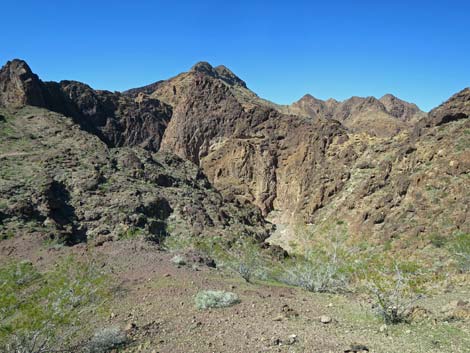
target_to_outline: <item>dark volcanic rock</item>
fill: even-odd
[[[35,75],[24,61],[14,60],[5,65],[0,72],[0,106],[17,108],[27,105],[42,107],[72,117],[84,130],[95,134],[109,146],[141,146],[150,150],[158,151],[163,134],[172,114],[171,107],[157,100],[142,94],[136,97],[125,96],[117,92],[101,91],[94,90],[88,85],[76,81],[48,82],[44,83]]]
[[[466,88],[453,96],[448,100],[438,107],[434,109],[430,112],[427,121],[426,119],[427,126],[438,126],[449,122],[468,118],[470,115],[470,88]]]
[[[15,108],[27,105],[31,105],[45,107],[45,100],[43,92],[44,88],[42,83],[25,62],[21,60],[16,59],[6,63],[0,70],[0,106],[12,107]]]

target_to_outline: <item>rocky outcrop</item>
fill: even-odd
[[[340,190],[348,174],[345,167],[334,168],[327,160],[328,148],[334,141],[347,140],[345,132],[339,123],[323,119],[311,120],[282,114],[270,107],[258,106],[247,108],[232,91],[230,85],[211,74],[213,70],[205,64],[199,64],[183,78],[179,77],[169,81],[151,95],[156,97],[167,96],[167,87],[175,86],[178,92],[184,93],[172,102],[174,113],[163,139],[162,149],[174,152],[180,156],[200,165],[213,185],[227,195],[233,195],[240,200],[253,203],[259,207],[265,216],[279,206],[284,212],[293,213],[302,208],[301,217],[308,217],[331,197],[333,189]],[[288,202],[290,209],[283,207]]]
[[[271,226],[262,217],[258,209],[251,205],[243,205],[235,200],[225,199],[209,182],[206,177],[197,166],[170,153],[152,153],[140,147],[125,147],[110,149],[95,136],[80,129],[77,124],[61,115],[41,108],[25,107],[13,113],[0,108],[0,112],[6,116],[11,135],[0,133],[0,145],[8,151],[14,151],[18,148],[17,141],[21,141],[22,153],[2,156],[0,194],[1,232],[20,233],[28,232],[42,234],[68,244],[87,242],[99,244],[105,241],[142,236],[157,243],[170,234],[181,234],[185,236],[219,236],[229,242],[241,234],[263,241],[271,231]]]
[[[416,104],[410,103],[402,100],[390,94],[386,94],[379,100],[384,106],[387,112],[394,117],[402,121],[411,122],[409,121],[416,122],[420,118],[425,115],[419,108]]]
[[[437,126],[445,124],[454,121],[468,118],[470,115],[470,88],[466,88],[453,96],[448,100],[430,112],[428,117],[426,120],[426,126]]]
[[[127,146],[140,146],[154,151],[158,150],[165,129],[172,114],[171,107],[142,93],[135,97],[131,97],[115,92],[93,90],[90,86],[76,81],[48,82],[44,83],[35,75],[24,61],[14,60],[5,65],[0,72],[0,106],[19,108],[25,105],[30,105],[45,108],[71,117],[85,130],[97,135],[110,147]]]
[[[24,106],[24,105],[45,106],[44,88],[42,83],[39,79],[37,75],[35,75],[24,61],[16,59],[8,62],[0,70],[0,106],[3,106],[16,108]]]

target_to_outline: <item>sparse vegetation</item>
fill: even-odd
[[[13,263],[0,269],[0,351],[7,353],[37,353],[57,351],[67,349],[76,342],[78,331],[82,335],[87,331],[83,321],[88,310],[97,309],[103,304],[107,294],[107,279],[105,275],[99,272],[93,263],[78,263],[71,257],[55,266],[52,270],[41,274],[28,262]]]
[[[462,272],[470,272],[470,234],[466,234],[457,234],[454,238],[450,244],[450,250],[453,255],[457,261],[459,268]]]
[[[419,291],[418,287],[412,278],[418,273],[407,272],[396,263],[393,268],[393,272],[381,269],[377,269],[369,274],[366,279],[367,283],[366,286],[373,300],[373,307],[380,317],[388,324],[397,324],[407,321],[411,310],[418,300],[423,299],[423,294]]]
[[[197,294],[195,298],[195,303],[197,308],[201,310],[212,308],[219,308],[228,307],[236,304],[240,302],[239,298],[235,293],[222,291],[210,290],[202,291]]]

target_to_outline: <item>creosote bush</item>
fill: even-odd
[[[366,275],[366,287],[372,297],[373,303],[373,307],[379,316],[388,324],[396,324],[408,321],[411,310],[414,306],[423,296],[419,281],[414,280],[422,274],[415,268],[411,268],[405,264],[394,264],[391,270],[378,266]]]
[[[201,310],[212,308],[219,308],[228,307],[236,304],[240,302],[239,298],[235,293],[222,291],[210,290],[202,291],[197,294],[195,298],[195,303],[197,308]]]

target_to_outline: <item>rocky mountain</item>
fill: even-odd
[[[200,165],[216,188],[223,192],[257,205],[270,220],[277,224],[278,230],[272,239],[287,247],[289,242],[300,242],[292,224],[312,224],[313,231],[328,233],[334,220],[347,221],[349,233],[379,244],[401,237],[396,243],[398,247],[408,242],[418,244],[416,236],[434,233],[450,234],[468,229],[468,211],[466,207],[456,209],[455,204],[468,205],[467,161],[466,121],[446,126],[439,134],[432,129],[425,130],[425,135],[416,140],[412,130],[428,118],[415,106],[388,94],[380,99],[355,97],[343,102],[329,100],[324,102],[307,95],[300,104],[310,109],[309,116],[290,110],[290,114],[280,113],[286,108],[265,103],[260,99],[246,99],[249,95],[214,75],[205,63],[201,71],[198,64],[188,72],[160,83],[151,96],[172,105],[174,113],[162,142],[162,149],[170,150]],[[461,165],[458,172],[449,170],[450,166]],[[437,193],[441,201],[436,205]],[[448,178],[456,172],[457,178]],[[440,184],[446,179],[447,187]],[[424,177],[428,182],[421,184]]]
[[[206,177],[197,166],[170,153],[153,153],[159,146],[161,137],[171,113],[171,108],[157,100],[141,96],[135,99],[116,93],[92,90],[89,86],[76,82],[44,83],[38,79],[24,62],[15,60],[1,69],[0,114],[0,231],[3,237],[18,233],[36,233],[71,244],[85,241],[100,244],[106,241],[130,237],[141,234],[158,242],[168,234],[203,235],[219,236],[229,241],[241,233],[264,241],[272,229],[255,207],[224,198],[208,181]]]
[[[43,190],[36,185],[26,188],[26,180],[43,171],[44,164],[56,172],[49,175],[71,194],[69,204],[78,210],[73,222],[76,229],[86,228],[91,239],[100,233],[92,222],[112,219],[113,226],[104,233],[116,234],[115,225],[123,224],[148,231],[153,228],[149,222],[162,220],[153,214],[143,223],[134,220],[146,209],[145,200],[152,195],[162,195],[172,210],[165,219],[178,215],[176,224],[184,223],[191,233],[248,234],[264,240],[270,233],[269,219],[277,228],[269,240],[291,250],[308,248],[310,240],[299,231],[299,225],[319,236],[333,236],[337,224],[342,224],[351,241],[373,243],[412,251],[427,245],[432,235],[449,236],[458,232],[470,232],[469,187],[470,157],[468,108],[469,92],[467,88],[427,115],[413,105],[388,94],[380,99],[354,97],[343,102],[332,100],[322,101],[308,95],[290,106],[280,106],[262,99],[248,89],[246,83],[224,66],[213,67],[207,63],[198,63],[189,70],[173,78],[124,92],[97,91],[82,83],[67,81],[58,83],[42,82],[22,61],[12,61],[0,71],[0,100],[8,130],[24,131],[20,137],[3,133],[3,159],[12,161],[8,168],[1,166],[3,173],[13,173],[14,165],[28,164],[35,149],[48,156],[47,148],[60,156],[67,150],[65,161],[47,158],[30,172],[23,171],[25,180],[22,185],[11,184],[3,190],[3,195],[30,194],[32,189]],[[98,186],[89,190],[75,186],[84,177],[65,166],[88,160],[95,150],[101,151],[93,177]],[[80,133],[81,145],[94,145],[89,149],[70,146],[43,132],[38,133],[31,122],[37,122],[60,135],[74,125]],[[8,196],[4,201],[3,218],[17,220],[21,213]],[[86,203],[90,209],[98,209],[96,202],[102,202],[101,215],[87,218],[79,203]],[[27,139],[27,149],[16,145],[16,141]],[[121,212],[119,218],[104,205]],[[37,211],[45,208],[35,201]],[[43,108],[28,111],[30,105]],[[43,121],[36,117],[43,115],[49,117]],[[132,205],[129,212],[124,209],[128,203]]]
[[[164,130],[172,114],[171,107],[159,101],[143,96],[134,98],[115,92],[93,90],[89,85],[73,81],[43,82],[35,75],[24,61],[14,60],[5,65],[0,72],[0,102],[6,107],[18,108],[27,105],[40,107],[57,112],[70,117],[84,129],[98,136],[110,147],[127,146],[141,146],[153,151],[158,150]]]
[[[281,110],[297,115],[309,117],[313,119],[320,117],[337,120],[339,121],[351,131],[356,132],[365,132],[373,136],[391,137],[406,129],[410,129],[416,122],[425,116],[425,113],[420,110],[416,105],[404,101],[390,94],[388,94],[379,99],[372,97],[353,97],[342,102],[331,99],[323,101],[307,94],[298,101],[287,107],[281,107]]]

